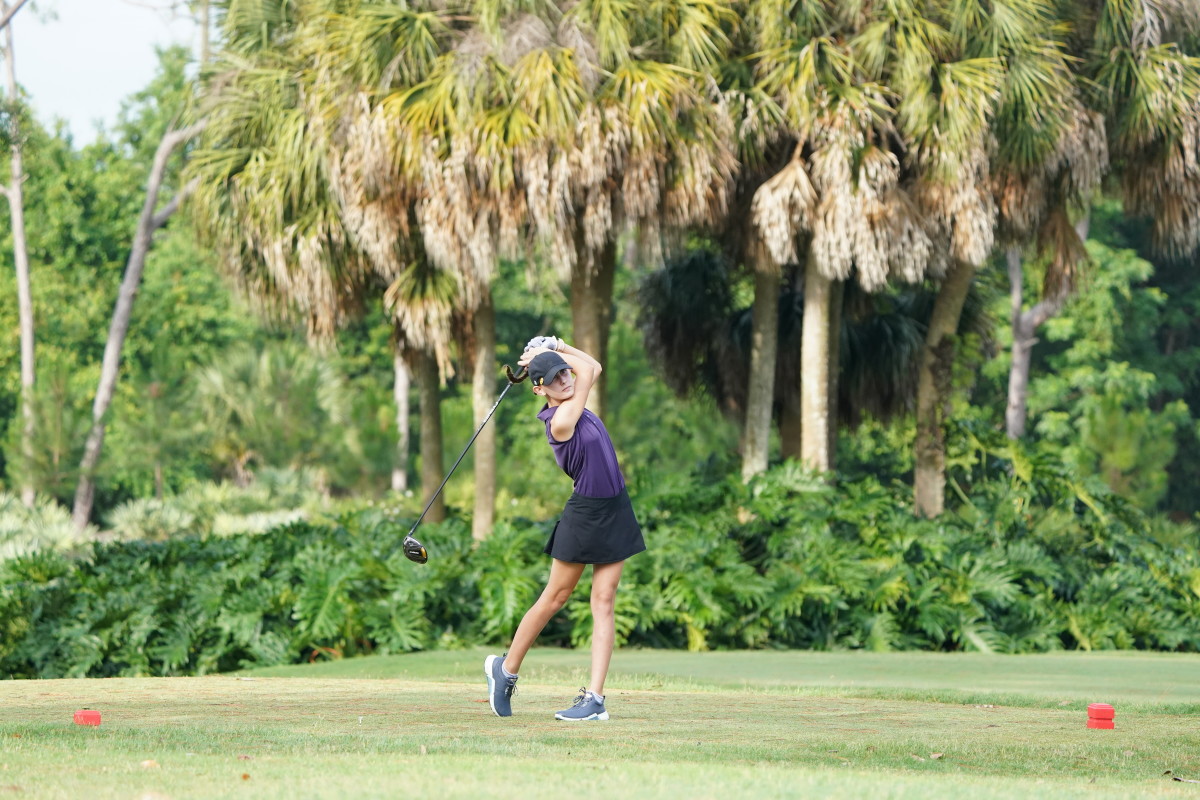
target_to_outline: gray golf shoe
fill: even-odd
[[[568,721],[604,721],[610,718],[602,699],[585,689],[581,688],[580,693],[575,700],[571,708],[556,713],[554,719]]]
[[[484,667],[484,672],[487,677],[489,701],[491,708],[496,715],[502,717],[512,716],[511,699],[515,691],[518,676],[506,676],[503,669],[504,656],[489,655],[485,660]]]

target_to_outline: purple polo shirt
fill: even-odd
[[[537,415],[539,419],[545,422],[547,439],[553,450],[557,462],[566,474],[574,480],[576,494],[588,497],[612,497],[621,493],[625,484],[611,439],[603,423],[594,413],[585,409],[576,426],[574,434],[569,440],[562,442],[555,440],[551,433],[551,420],[558,406],[552,408],[547,405]]]

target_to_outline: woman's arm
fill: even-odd
[[[600,363],[590,355],[581,350],[568,345],[563,339],[558,339],[558,345],[556,350],[559,354],[564,356],[564,360],[568,360],[568,363],[573,363],[565,357],[568,353],[590,364],[596,368],[597,377],[602,370]]]
[[[550,431],[555,440],[561,442],[569,440],[573,437],[577,423],[583,412],[591,389],[602,372],[602,367],[598,361],[585,352],[570,346],[560,339],[556,351],[571,368],[575,375],[574,395],[560,404],[551,420]],[[542,352],[549,352],[549,348],[533,348],[522,355],[518,362],[522,366],[526,366],[533,357]]]
[[[602,371],[601,364],[589,355],[560,341],[557,352],[571,367],[575,374],[574,393],[570,398],[560,404],[550,422],[550,431],[555,440],[561,442],[570,440],[573,436],[578,422],[584,410],[591,390]]]

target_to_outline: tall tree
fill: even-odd
[[[986,58],[966,59],[962,47],[954,47],[937,3],[907,2],[848,6],[830,2],[784,7],[766,0],[750,4],[750,18],[756,23],[754,64],[761,92],[778,107],[779,125],[770,135],[791,147],[791,159],[757,190],[751,218],[775,263],[797,264],[803,273],[804,303],[800,386],[790,389],[800,394],[800,443],[784,446],[816,470],[832,469],[835,440],[839,322],[841,283],[851,279],[869,291],[877,291],[894,278],[911,282],[943,274],[956,230],[943,211],[922,202],[937,197],[960,152],[959,147],[981,137],[980,111],[996,93],[996,63]]]
[[[612,0],[546,5],[536,17],[519,13],[480,15],[480,32],[486,37],[490,28],[505,33],[495,44],[496,88],[470,152],[500,158],[493,178],[482,180],[500,233],[520,223],[569,286],[575,344],[605,359],[619,237],[637,229],[647,258],[656,259],[662,247],[659,233],[713,220],[723,206],[732,167],[732,131],[702,76],[714,67],[730,11],[710,2],[640,6]],[[591,407],[603,409],[603,385],[588,399]]]
[[[505,136],[506,127],[489,115],[499,89],[497,72],[487,69],[481,54],[487,46],[478,31],[470,27],[459,30],[441,29],[444,53],[429,49],[429,74],[423,82],[398,86],[382,99],[369,123],[389,148],[372,151],[353,142],[349,153],[361,171],[397,185],[393,192],[412,194],[415,219],[427,257],[456,280],[459,309],[464,315],[464,354],[470,367],[472,406],[475,423],[481,425],[494,402],[498,377],[492,285],[497,265],[501,221],[497,208],[497,195],[511,193],[511,157],[506,155],[517,142]],[[496,427],[483,426],[475,440],[472,533],[476,541],[487,537],[493,528],[496,478]],[[510,220],[503,236],[511,243],[517,239]],[[495,174],[488,171],[489,156],[494,157]],[[474,188],[489,185],[490,193]]]
[[[495,394],[494,320],[488,317],[495,246],[464,199],[461,171],[446,167],[435,154],[478,106],[477,90],[468,83],[455,84],[454,45],[461,37],[455,21],[425,6],[397,7],[344,3],[340,13],[330,14],[325,46],[330,66],[320,86],[336,122],[334,144],[339,152],[331,163],[330,184],[345,228],[371,261],[395,275],[385,290],[385,305],[396,321],[396,396],[415,374],[421,411],[421,482],[427,503],[443,478],[439,393],[444,379],[454,375],[451,344],[460,344],[472,369],[472,396],[478,422]],[[473,532],[477,539],[490,533],[494,511],[495,429],[482,431],[474,448],[476,484]],[[405,93],[430,84],[454,87],[445,95],[433,89],[431,103],[405,101]],[[430,507],[429,518],[437,520],[444,517],[444,501],[439,495]]]
[[[1059,37],[1072,52],[1064,53],[1047,45],[1013,49],[1007,57],[1011,85],[997,121],[997,141],[992,170],[997,212],[997,240],[1003,249],[1010,285],[1010,315],[1013,342],[1005,420],[1007,436],[1017,439],[1024,435],[1031,354],[1038,328],[1059,311],[1074,288],[1077,273],[1086,260],[1087,208],[1109,166],[1104,116],[1085,105],[1090,80],[1071,66],[1085,62],[1089,45],[1086,29]],[[1024,300],[1024,257],[1037,253],[1046,268],[1039,298],[1027,309]],[[1023,79],[1034,76],[1062,99],[1049,108],[1039,105],[1048,94]]]
[[[1185,0],[1144,0],[1140,2],[1107,1],[1095,8],[1095,25],[1083,76],[1094,89],[1089,98],[1093,108],[1105,116],[1111,156],[1128,212],[1151,219],[1154,244],[1161,253],[1178,258],[1200,250],[1200,172],[1197,168],[1197,143],[1200,139],[1200,7]]]
[[[160,208],[158,202],[171,155],[180,146],[200,133],[204,123],[199,123],[186,128],[168,132],[161,141],[148,177],[145,201],[138,220],[129,257],[114,309],[106,342],[100,377],[92,409],[92,425],[85,444],[73,506],[72,518],[75,529],[82,534],[90,520],[95,490],[95,470],[100,460],[107,421],[107,412],[112,401],[119,374],[122,351],[128,331],[134,303],[139,287],[154,233],[165,224],[195,187],[194,180],[179,189],[169,202]]]
[[[14,261],[18,295],[21,361],[22,455],[23,460],[21,498],[26,506],[32,508],[35,501],[35,489],[32,477],[33,450],[36,427],[34,395],[35,381],[35,326],[30,279],[30,269],[24,219],[24,179],[22,133],[20,119],[23,111],[16,80],[13,26],[10,21],[23,2],[11,8],[7,2],[0,0],[0,12],[3,12],[5,45],[4,50],[7,97],[7,135],[10,154],[10,183],[0,189],[8,202],[12,229]]]
[[[938,516],[945,506],[945,426],[953,412],[953,377],[960,351],[957,335],[964,303],[977,269],[990,254],[996,238],[997,204],[991,185],[994,175],[1038,169],[1059,140],[1068,115],[1048,112],[1060,108],[1062,97],[1071,97],[1072,87],[1068,66],[1069,54],[1056,4],[1042,0],[1020,0],[1000,8],[972,1],[960,15],[947,19],[952,45],[967,58],[990,59],[1001,66],[997,95],[968,108],[948,108],[970,122],[963,129],[964,137],[949,147],[930,142],[932,155],[950,160],[942,181],[930,184],[921,201],[951,236],[951,266],[939,289],[926,339],[918,388],[913,505],[919,515]],[[926,116],[925,136],[935,136],[948,121],[936,119],[942,111]],[[955,99],[942,86],[940,109]],[[954,159],[956,150],[964,156]]]
[[[390,133],[395,144],[392,158],[420,189],[415,207],[427,253],[440,265],[460,277],[466,307],[473,311],[473,407],[480,423],[495,398],[494,339],[490,288],[499,255],[520,256],[522,244],[531,240],[569,282],[575,344],[605,358],[618,236],[626,226],[640,225],[653,246],[658,229],[709,214],[722,201],[721,179],[731,166],[714,147],[717,116],[703,100],[693,77],[660,61],[632,62],[628,55],[626,37],[643,42],[648,59],[666,52],[669,35],[624,4],[593,3],[559,7],[547,5],[537,15],[481,3],[470,25],[454,31],[453,45],[440,55],[427,78],[382,100],[380,136]],[[476,443],[475,536],[490,531],[494,490],[494,432],[485,428]],[[603,409],[602,387],[590,397],[592,407]],[[594,26],[596,13],[612,23],[602,31]],[[692,132],[691,141],[682,141],[679,133],[686,125]]]
[[[1005,259],[1010,288],[1010,316],[1012,347],[1005,418],[1006,435],[1013,440],[1023,438],[1026,429],[1028,390],[1033,351],[1038,329],[1061,310],[1073,290],[1075,274],[1079,265],[1087,261],[1087,255],[1082,243],[1086,242],[1089,217],[1085,214],[1073,227],[1062,208],[1044,226],[1044,236],[1057,236],[1048,246],[1055,250],[1048,258],[1046,277],[1040,299],[1030,307],[1025,307],[1023,296],[1025,278],[1021,247],[1013,243],[1005,249]],[[1091,153],[1104,153],[1102,148]]]
[[[403,335],[396,336],[395,382],[405,386],[413,361],[422,363],[417,375],[425,420],[437,423],[431,407],[437,400],[442,376],[451,373],[449,314],[426,314],[421,304],[447,302],[443,293],[433,298],[414,297],[410,288],[446,284],[417,278],[430,267],[413,216],[410,187],[393,179],[395,169],[371,170],[385,143],[372,128],[377,95],[389,92],[393,81],[418,82],[428,69],[446,25],[440,14],[395,6],[333,0],[298,5],[282,0],[214,4],[223,38],[207,87],[211,124],[193,163],[201,182],[197,195],[197,218],[204,233],[217,246],[227,269],[267,314],[303,318],[314,341],[329,341],[337,328],[369,302],[386,301]],[[441,451],[441,425],[422,424],[423,464],[437,467]],[[423,468],[423,490],[429,498],[438,482]]]
[[[95,476],[100,463],[109,413],[120,375],[123,349],[128,335],[135,302],[155,233],[175,214],[197,185],[195,181],[177,182],[180,170],[171,168],[173,154],[187,146],[204,128],[203,121],[177,128],[191,98],[192,84],[184,75],[190,57],[183,48],[173,48],[160,54],[163,69],[148,89],[134,97],[144,105],[123,108],[122,123],[128,144],[136,155],[147,153],[148,147],[155,146],[147,176],[145,195],[135,227],[123,276],[112,311],[95,395],[93,400],[91,426],[84,445],[73,503],[72,517],[75,529],[81,533],[89,522],[95,498]],[[160,206],[160,192],[173,184],[175,191],[170,200]]]
[[[1014,359],[1006,417],[1009,436],[1020,435],[1024,425],[1024,391],[1034,330],[1061,301],[1085,257],[1082,245],[1086,216],[1071,224],[1070,213],[1078,216],[1106,167],[1106,149],[1120,175],[1128,207],[1153,219],[1160,248],[1179,255],[1200,246],[1199,177],[1192,167],[1200,124],[1200,60],[1186,51],[1186,42],[1193,47],[1200,14],[1192,3],[1085,3],[1060,7],[1047,3],[1026,2],[1014,4],[1005,17],[974,15],[987,21],[983,36],[975,37],[974,48],[984,47],[1006,60],[1006,83],[994,133],[996,145],[991,155],[1000,236],[1006,240],[1013,285]],[[933,516],[941,511],[944,468],[937,415],[947,408],[948,392],[939,402],[924,394],[923,427],[919,426],[915,491],[918,511]],[[1018,289],[1020,243],[1035,240],[1049,263],[1042,300],[1026,311]],[[944,378],[954,342],[944,332],[935,338],[932,330],[926,359]],[[955,316],[952,291],[940,315],[948,320]],[[1071,74],[1072,65],[1084,71],[1076,80]],[[927,379],[925,386],[933,391],[940,383]],[[1082,23],[1072,29],[1065,20]]]

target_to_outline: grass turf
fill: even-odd
[[[687,653],[630,650],[616,654],[608,688],[610,723],[561,723],[551,718],[586,680],[587,652],[536,650],[527,658],[512,719],[492,717],[483,692],[482,651],[455,651],[360,659],[202,678],[27,681],[0,683],[0,793],[18,797],[171,798],[210,797],[477,797],[496,793],[524,797],[873,797],[1200,797],[1200,786],[1171,778],[1200,779],[1200,656],[1154,654],[1062,654],[1031,656],[769,652]],[[1111,702],[1117,709],[1116,731],[1086,729],[1086,703]],[[100,728],[75,726],[70,713],[85,706],[102,711]]]

